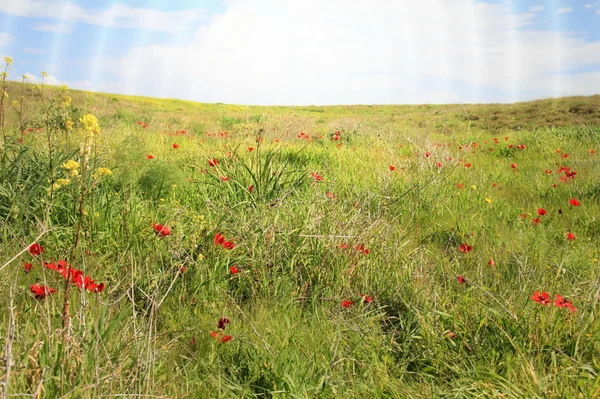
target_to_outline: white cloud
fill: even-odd
[[[533,6],[529,8],[529,11],[532,12],[540,12],[544,10],[544,6],[538,5],[537,6]]]
[[[535,13],[511,14],[504,5],[467,0],[404,2],[381,0],[376,3],[358,2],[349,8],[346,0],[284,0],[277,2],[266,0],[230,0],[226,12],[198,30],[189,45],[181,46],[156,45],[134,48],[121,59],[105,59],[95,64],[115,77],[115,81],[106,85],[106,90],[163,97],[175,97],[200,101],[251,104],[327,104],[515,101],[538,97],[577,94],[577,90],[600,93],[600,84],[595,79],[585,84],[586,75],[561,76],[573,70],[600,64],[600,42],[587,42],[584,37],[556,31],[534,30]]]
[[[63,23],[55,24],[42,23],[38,23],[34,25],[33,24],[32,29],[38,31],[50,32],[59,33],[70,33],[72,30],[72,25]]]
[[[562,7],[558,9],[558,12],[559,14],[572,12],[575,10],[571,7]]]
[[[103,26],[139,28],[167,32],[179,32],[187,30],[191,23],[204,19],[206,15],[204,10],[163,11],[143,8],[137,8],[115,3],[109,8],[104,10],[88,9],[69,1],[57,0],[0,0],[0,12],[19,16],[51,19],[66,22],[77,22]]]
[[[6,33],[0,33],[0,47],[7,46],[12,42],[13,38],[14,37],[10,34]]]
[[[22,48],[21,51],[28,54],[37,55],[46,54],[47,52],[46,50],[38,48]]]
[[[594,8],[600,6],[600,2],[595,2],[597,3],[589,3],[584,5],[585,10],[586,9],[589,9]]]
[[[89,81],[86,80],[82,81],[64,81],[57,78],[51,75],[49,75],[44,78],[44,84],[55,86],[65,85],[71,88],[75,88],[83,90],[99,90],[103,89],[103,86],[94,85]],[[41,76],[28,72],[23,75],[27,78],[27,83],[40,84],[42,81]]]

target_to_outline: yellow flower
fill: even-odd
[[[60,178],[56,180],[52,187],[53,187],[54,190],[57,190],[64,186],[68,185],[72,182],[71,181],[70,179],[66,179]]]
[[[85,114],[80,120],[83,124],[85,129],[89,132],[98,133],[100,132],[100,128],[98,124],[98,120],[94,115],[90,114]]]
[[[11,57],[5,56],[4,58],[4,62],[5,61],[7,65],[11,65],[13,61]]]
[[[63,169],[70,170],[76,170],[79,168],[80,164],[77,162],[71,159],[70,159],[61,166]]]
[[[64,99],[63,103],[65,107],[67,107],[71,104],[72,98],[69,96],[65,96]]]
[[[41,77],[44,78],[48,77],[48,74],[45,72],[41,72]]]
[[[477,187],[476,185],[472,185],[471,187],[474,191],[475,189],[476,191]]]
[[[73,130],[73,126],[74,124],[72,120],[71,119],[67,119],[65,122],[65,126],[68,131],[72,131]]]
[[[26,75],[22,75],[22,77],[24,80],[28,80],[30,78]]]
[[[17,107],[19,104],[19,102],[15,100],[15,101],[12,102],[12,106],[15,107]]]
[[[485,199],[486,203],[491,204],[492,203],[492,199],[486,197]]]
[[[103,167],[99,167],[96,172],[93,176],[95,178],[99,178],[112,175],[112,171],[110,169]]]

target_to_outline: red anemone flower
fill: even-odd
[[[232,336],[228,335],[224,335],[220,332],[211,332],[210,335],[216,340],[222,342],[220,343],[225,343],[231,340],[232,338]]]
[[[467,280],[466,279],[464,276],[457,276],[457,279],[458,283],[462,284],[466,283]]]
[[[547,210],[546,210],[543,208],[538,208],[537,213],[539,214],[537,215],[543,216],[547,214]]]
[[[394,171],[395,170],[395,166],[393,165],[389,165],[389,169],[390,171]]]
[[[235,248],[236,244],[230,241],[227,241],[223,243],[223,247],[226,249],[230,250],[234,248]]]
[[[225,242],[225,238],[222,234],[218,233],[216,233],[214,239],[214,244],[217,245],[221,245]]]
[[[27,262],[23,263],[23,267],[25,272],[27,273],[31,271],[33,267],[34,266],[30,263],[25,263]]]
[[[464,253],[468,253],[472,251],[472,246],[470,245],[465,244],[467,243],[462,243],[461,246],[458,247],[458,250]]]
[[[563,297],[561,295],[555,294],[555,298],[554,305],[558,307],[565,308],[567,308],[573,312],[577,309],[573,306],[572,302],[567,300]]]
[[[233,264],[230,268],[230,273],[233,275],[235,275],[239,273],[239,269],[235,266]]]
[[[570,202],[570,205],[575,206],[580,206],[580,202],[576,199],[575,198],[571,198],[569,202]]]
[[[576,239],[576,237],[573,233],[569,232],[568,232],[566,236],[569,241],[572,241]]]
[[[146,156],[148,160],[152,160],[154,158],[153,155],[148,154],[147,156],[146,154]]]
[[[226,326],[231,323],[230,322],[230,321],[226,316],[222,316],[219,320],[217,324],[217,326],[219,330],[225,330]]]
[[[171,146],[175,149],[178,149],[179,147],[179,145],[175,143]]]
[[[249,193],[253,194],[252,193],[254,189],[254,186],[252,185],[251,184],[248,188]]]
[[[348,300],[343,300],[341,304],[342,307],[348,309],[346,308],[350,308],[353,304],[354,303]]]
[[[469,168],[473,165],[470,163],[466,163],[463,165],[467,168]]]
[[[209,158],[208,163],[210,167],[214,167],[220,162],[216,159],[210,159]]]
[[[161,238],[163,238],[171,234],[171,232],[170,228],[161,224],[159,224],[153,223],[153,228],[158,236]]]
[[[56,290],[52,288],[36,283],[30,286],[30,290],[38,299],[42,299],[48,295],[52,294],[52,293],[56,292]]]
[[[489,259],[488,265],[493,267],[495,266],[495,262],[492,258],[490,261]]]
[[[537,291],[534,291],[534,294],[530,296],[532,300],[545,306],[549,304],[551,302],[549,298],[549,294],[546,292],[542,292],[538,293]]]
[[[511,166],[511,168],[516,170],[517,168],[517,164],[515,163],[513,163],[509,166]]]
[[[33,243],[29,248],[29,253],[33,256],[40,255],[44,250],[44,248],[40,245],[36,243]]]
[[[374,299],[374,298],[365,294],[361,294],[361,298],[362,298],[364,302],[369,303],[371,303]]]

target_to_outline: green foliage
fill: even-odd
[[[60,122],[48,120],[34,97],[27,119],[54,130],[21,135],[12,127],[0,150],[0,290],[0,359],[12,357],[7,394],[46,398],[144,397],[345,398],[492,398],[594,397],[598,391],[600,332],[595,315],[597,285],[600,197],[598,125],[570,123],[567,116],[588,117],[597,97],[502,106],[474,105],[476,117],[464,118],[464,110],[450,106],[268,108],[252,107],[243,120],[244,107],[73,92],[68,112],[77,124],[67,138]],[[65,279],[41,263],[69,258],[71,265],[107,285],[100,295],[71,286],[69,335],[62,328]],[[69,174],[62,166],[70,158],[80,163],[79,174],[84,174],[81,146],[87,139],[90,147],[83,198],[80,177],[50,194],[51,183]],[[78,100],[100,116],[101,133],[90,136],[80,130]],[[529,296],[536,290],[565,296],[578,310],[534,303]],[[30,285],[38,282],[58,290],[42,300],[30,293]],[[41,234],[42,257],[31,256],[25,248]],[[577,171],[575,178],[565,181],[557,170],[562,164]],[[223,234],[233,247],[215,244],[215,233]],[[549,127],[546,114],[552,104],[549,116],[568,126]],[[145,129],[137,125],[138,115],[152,115]],[[532,222],[541,206],[549,211],[536,225]],[[170,234],[162,236],[152,224],[168,226]],[[231,321],[221,331],[216,324],[225,315]],[[113,175],[97,176],[99,167],[109,167]],[[468,254],[457,250],[464,243],[473,246]],[[342,138],[334,141],[327,134],[339,130]],[[299,131],[308,132],[312,139],[297,138]],[[569,198],[581,200],[581,206],[570,206]],[[341,306],[342,299],[354,302],[348,309]],[[247,133],[261,127],[259,138]],[[572,242],[566,238],[567,231],[577,235]],[[26,274],[25,261],[34,265]],[[232,340],[219,342],[226,333]],[[219,160],[213,168],[206,161]]]

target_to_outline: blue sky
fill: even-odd
[[[77,0],[0,0],[0,55],[13,57],[11,77],[17,79],[25,73],[33,82],[42,70],[50,74],[49,83],[65,83],[71,87],[98,91],[188,99],[194,101],[251,104],[307,104],[509,102],[556,96],[600,93],[600,0],[559,0],[541,1],[519,0],[380,0],[376,1],[314,0],[115,0],[103,1]]]

